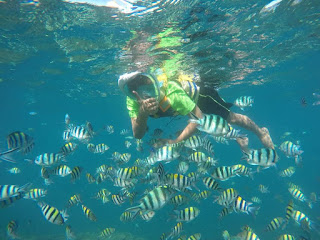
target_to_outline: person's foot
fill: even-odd
[[[248,149],[249,139],[246,137],[240,137],[236,139],[237,143],[239,144],[242,151],[246,152],[250,149]]]
[[[261,129],[261,133],[260,140],[265,147],[274,149],[274,145],[268,130],[268,129],[264,127],[262,128]]]

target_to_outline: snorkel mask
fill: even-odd
[[[124,94],[133,99],[136,99],[136,97],[132,92],[132,91],[136,91],[142,99],[155,98],[158,102],[160,99],[160,89],[159,84],[155,77],[152,76],[152,75],[139,72],[134,72],[132,73],[128,73],[121,75],[118,81],[119,88],[121,89]]]

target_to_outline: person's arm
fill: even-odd
[[[197,126],[198,124],[190,122],[185,128],[179,136],[174,140],[168,140],[168,144],[177,143],[187,139],[188,138],[197,130]],[[196,105],[193,110],[192,113],[199,118],[202,118],[202,112],[198,106]]]
[[[135,95],[140,106],[139,109],[139,113],[137,117],[135,118],[131,118],[132,127],[133,135],[135,138],[140,139],[145,135],[147,128],[147,124],[148,116],[156,113],[159,105],[155,98],[142,99],[137,92],[133,91],[134,96]]]

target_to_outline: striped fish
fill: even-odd
[[[66,236],[66,240],[75,240],[76,238],[76,236],[72,230],[70,225],[67,225],[66,228],[66,232],[65,230]]]
[[[123,196],[119,194],[113,194],[111,197],[112,200],[114,204],[119,206],[119,205],[123,204],[125,200],[124,196]],[[128,210],[127,208],[126,212]]]
[[[266,231],[274,231],[280,228],[285,222],[285,220],[281,217],[277,217],[272,220],[271,221],[266,228],[265,232]]]
[[[247,166],[240,164],[235,165],[231,166],[232,169],[236,175],[246,176],[251,178],[252,180],[253,178],[253,173],[251,168],[245,167]]]
[[[294,204],[292,200],[290,200],[286,208],[286,214],[285,219],[287,223],[288,223],[288,222],[293,214],[294,210],[293,207],[294,209]]]
[[[38,188],[34,189],[30,189],[26,194],[25,192],[24,198],[27,199],[31,199],[36,200],[41,197],[45,197],[47,193],[47,190],[41,189],[37,189]]]
[[[232,167],[226,166],[220,166],[222,167],[215,168],[212,173],[211,176],[215,179],[222,180],[220,181],[225,181],[233,177],[237,176],[237,171],[234,171]]]
[[[187,162],[183,161],[179,162],[179,163],[177,171],[182,174],[184,174],[188,171],[189,167],[189,164]]]
[[[77,148],[78,145],[74,143],[70,142],[67,143],[61,147],[60,152],[61,154],[65,155],[65,156],[70,154],[74,152]]]
[[[236,140],[238,138],[242,138],[248,136],[245,134],[240,134],[240,130],[237,130],[231,127],[230,126],[230,130],[224,137],[224,138],[232,140]]]
[[[269,192],[268,187],[261,184],[260,184],[258,188],[260,192],[266,194],[266,193],[270,193],[270,190]]]
[[[38,155],[35,160],[35,164],[42,166],[50,166],[65,160],[65,156],[61,154],[53,153],[43,153],[45,154]]]
[[[126,211],[124,212],[120,215],[120,221],[123,222],[128,222],[134,220],[135,217],[133,213],[131,212]]]
[[[244,152],[244,155],[242,159],[247,161],[248,164],[252,165],[256,165],[260,166],[264,168],[268,168],[272,166],[275,166],[279,158],[275,150],[271,148],[261,148],[263,149],[253,150],[249,150],[248,152]]]
[[[95,148],[96,148],[95,144],[91,143],[88,143],[87,146],[87,150],[90,152],[94,153],[95,152]]]
[[[146,212],[140,211],[140,216],[143,220],[147,222],[151,220],[155,215],[155,212],[154,211],[150,211]]]
[[[71,181],[73,184],[75,180],[80,179],[81,173],[83,169],[83,168],[79,166],[75,166],[71,171]]]
[[[85,216],[90,220],[95,222],[96,220],[97,222],[97,219],[95,215],[92,211],[92,210],[88,208],[84,205],[82,205],[82,209]]]
[[[65,223],[67,221],[68,217],[66,211],[60,211],[54,207],[50,206],[47,204],[42,202],[38,202],[38,205],[41,209],[43,214],[47,221],[54,224],[61,225]]]
[[[261,199],[255,196],[251,198],[251,201],[258,204],[262,203]]]
[[[176,237],[180,235],[183,230],[183,224],[182,222],[178,222],[172,229],[170,233],[167,237],[168,239]]]
[[[251,231],[246,231],[246,230],[242,232],[237,235],[237,236],[239,239],[252,240],[260,240],[260,239],[255,233]]]
[[[238,195],[238,191],[233,188],[229,188],[224,191],[217,197],[216,198],[214,202],[216,202],[220,205],[227,207],[235,200]]]
[[[185,196],[178,194],[180,195],[177,195],[171,198],[170,201],[171,204],[175,205],[175,207],[181,206],[181,205],[185,204],[188,200],[189,199]]]
[[[71,196],[69,200],[68,199],[68,203],[67,207],[69,208],[75,205],[77,205],[82,202],[80,196],[80,194],[76,194],[72,196]]]
[[[203,139],[200,136],[194,135],[190,137],[184,142],[184,145],[185,147],[190,148],[194,150],[195,150],[200,147],[203,143]]]
[[[185,176],[181,174],[166,174],[165,176],[165,180],[166,184],[167,184],[173,188],[180,191],[184,190],[186,188],[190,189],[193,182],[190,178]]]
[[[205,191],[201,191],[199,194],[199,199],[207,199],[211,193],[212,192],[207,191],[209,190],[203,190]]]
[[[18,151],[22,151],[23,154],[26,154],[30,152],[34,146],[34,143],[33,138],[22,132],[18,131],[12,133],[7,136],[7,140],[8,150],[0,153],[0,159],[1,159],[8,162],[15,163],[17,162],[15,161],[9,157],[5,156],[13,152]]]
[[[115,133],[114,132],[114,127],[111,125],[107,125],[105,128],[108,133],[109,134]]]
[[[293,157],[297,155],[301,155],[303,152],[300,146],[295,144],[290,141],[286,141],[282,143],[279,148],[287,157]]]
[[[21,170],[19,168],[16,167],[8,169],[8,172],[12,174],[17,174],[21,173]]]
[[[122,179],[123,180],[129,180],[134,178],[138,175],[136,171],[134,171],[134,168],[128,167],[126,168],[119,168],[117,172],[116,171],[116,175],[117,177]]]
[[[170,146],[164,146],[160,148],[159,148],[155,154],[157,161],[172,161],[179,157],[180,155],[177,150],[177,149]]]
[[[94,153],[97,153],[102,154],[106,152],[109,148],[110,147],[103,143],[96,145],[94,151]]]
[[[189,222],[195,219],[200,214],[200,210],[198,208],[194,207],[188,207],[184,209],[179,211],[180,210],[176,210],[174,211],[177,216],[177,221],[184,221]]]
[[[288,167],[288,168],[284,170],[279,173],[279,176],[284,177],[291,177],[295,172],[295,167]]]
[[[16,195],[11,197],[9,197],[3,200],[0,200],[0,208],[5,208],[9,206],[15,202],[16,201],[22,198],[24,195],[24,194],[20,192]]]
[[[96,181],[96,179],[89,173],[87,173],[86,176],[87,180],[89,183],[89,184],[97,182]]]
[[[217,143],[226,144],[224,145],[229,145],[229,143],[228,139],[223,136],[212,136],[212,137]]]
[[[130,188],[134,187],[135,183],[135,182],[131,180],[137,180],[135,179],[129,180],[125,180],[121,178],[114,178],[113,180],[114,186],[119,187],[126,188]]]
[[[204,177],[203,180],[204,185],[209,189],[212,190],[221,190],[221,189],[218,182],[213,178],[211,177]]]
[[[289,188],[288,190],[293,197],[298,200],[302,202],[306,202],[311,209],[312,207],[312,202],[306,198],[304,194],[301,191],[301,190],[294,188]]]
[[[106,228],[101,232],[100,237],[101,238],[105,238],[110,236],[115,232],[115,228]]]
[[[305,214],[300,211],[296,210],[293,211],[291,216],[294,221],[301,226],[307,227],[307,230],[310,230],[312,228],[312,224],[310,220]],[[306,225],[308,226],[305,226]]]
[[[73,139],[71,138],[73,138],[69,129],[64,131],[62,136],[64,141],[70,142],[69,141]]]
[[[253,204],[250,202],[248,202],[243,199],[239,194],[235,199],[234,204],[234,211],[237,212],[242,212],[248,214],[256,214],[256,213],[259,208],[259,207],[250,206]]]
[[[33,138],[23,132],[19,131],[18,131],[10,133],[7,137],[7,143],[9,151],[12,152],[11,150],[15,150],[14,151],[18,150],[23,152],[23,154],[27,154],[28,153],[32,150],[34,146],[34,142]],[[0,153],[0,155],[2,154],[4,153]]]
[[[203,141],[202,148],[203,146],[203,150],[204,148],[210,155],[214,155],[214,149],[213,145],[209,139],[207,138],[206,137]]]
[[[89,140],[92,136],[90,133],[85,127],[81,126],[75,126],[71,128],[70,129],[70,134],[72,137],[77,139],[81,141],[85,141]]]
[[[284,234],[280,236],[279,236],[278,240],[295,240],[295,237],[289,234]]]
[[[187,240],[200,240],[201,238],[201,233],[198,233],[194,234],[190,236],[189,236]]]
[[[13,220],[9,222],[7,226],[7,233],[8,239],[21,239],[21,238],[17,236],[16,231],[18,227],[18,225],[16,221]]]
[[[227,121],[220,116],[212,114],[211,115],[205,114],[204,113],[201,119],[192,114],[193,119],[190,119],[189,122],[196,123],[198,124],[197,128],[201,131],[205,132],[214,136],[222,136],[226,134],[230,131],[230,126]]]
[[[127,163],[129,162],[131,158],[131,154],[129,153],[123,153],[125,154],[121,154],[117,160],[115,160],[118,164],[122,164]],[[116,158],[118,157],[117,155]]]
[[[12,197],[19,195],[20,193],[24,194],[29,188],[32,184],[28,183],[20,187],[17,185],[0,185],[0,200],[4,200],[9,198]]]
[[[153,210],[157,210],[163,207],[170,199],[174,191],[173,189],[167,186],[159,186],[149,192],[140,200],[140,204],[137,206],[129,208],[125,211],[130,211],[137,212],[140,210],[144,212],[147,211]]]
[[[208,159],[205,153],[201,152],[193,152],[188,158],[189,161],[192,162],[200,163],[206,161]]]
[[[66,165],[60,165],[58,166],[54,169],[52,170],[50,174],[53,174],[61,177],[65,177],[71,174],[72,172],[71,168]]]
[[[248,106],[252,107],[252,105],[254,102],[254,100],[252,96],[242,96],[238,98],[234,101],[234,105],[239,107],[243,110],[244,107],[250,107]]]
[[[226,216],[232,213],[234,208],[232,207],[224,207],[220,213],[219,216],[220,220],[221,219]]]

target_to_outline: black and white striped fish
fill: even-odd
[[[214,169],[211,175],[214,179],[219,179],[217,180],[225,181],[233,177],[237,176],[237,171],[239,170],[234,170],[232,167],[228,166],[222,166]]]
[[[271,148],[261,148],[263,149],[251,150],[250,150],[246,152],[244,150],[244,155],[242,159],[247,161],[248,164],[252,165],[256,165],[260,166],[264,168],[268,168],[272,166],[275,166],[279,158],[275,150]]]
[[[197,117],[194,115],[192,115],[193,119],[190,119],[189,122],[196,123],[198,124],[197,128],[201,131],[205,132],[214,136],[222,136],[226,134],[230,131],[230,126],[227,121],[220,116],[218,115],[210,114],[212,115],[204,114],[203,113],[203,117],[201,119]]]
[[[62,225],[67,221],[68,217],[66,211],[59,211],[58,209],[47,204],[42,202],[38,202],[38,205],[41,209],[43,214],[47,221],[48,221],[51,223],[59,225]]]
[[[19,195],[21,193],[23,194],[28,191],[31,185],[32,184],[28,183],[20,187],[17,185],[0,185],[0,200],[4,200],[9,198],[12,197]]]
[[[224,191],[217,197],[216,198],[214,202],[216,202],[220,205],[227,207],[230,206],[231,203],[234,202],[234,201],[238,195],[238,191],[233,188],[229,188]]]
[[[161,208],[169,201],[172,196],[174,192],[174,190],[168,186],[159,186],[149,192],[140,200],[140,204],[134,207],[132,207],[125,210],[128,211],[139,212],[140,210],[144,212],[152,210],[157,210]]]
[[[174,212],[176,213],[177,221],[184,221],[189,222],[195,219],[200,214],[200,210],[198,208],[194,207],[188,207],[184,209],[179,211],[180,210],[175,210]]]
[[[38,155],[35,159],[35,164],[42,166],[50,166],[58,163],[65,160],[65,156],[61,154],[57,153],[43,153],[45,154]]]
[[[237,212],[242,212],[248,214],[252,214],[252,215],[256,213],[259,208],[259,207],[252,206],[253,203],[245,201],[239,194],[235,199],[234,202],[234,211]]]
[[[243,110],[244,107],[249,107],[249,106],[251,107],[254,102],[254,100],[252,96],[242,96],[238,98],[234,101],[234,105],[238,106],[239,107]]]
[[[18,151],[22,151],[23,155],[28,153],[32,150],[34,146],[34,142],[33,138],[26,134],[20,131],[16,132],[11,133],[7,136],[7,140],[8,150],[0,153],[0,159],[4,160],[5,161],[14,163],[17,162],[9,157],[8,158],[8,154]]]

